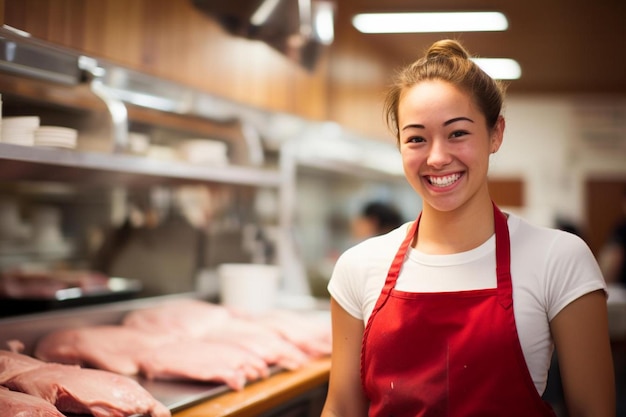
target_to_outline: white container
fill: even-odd
[[[217,140],[199,139],[188,139],[179,145],[178,151],[182,159],[192,164],[223,166],[228,164],[227,149],[226,143]]]
[[[280,275],[280,267],[273,265],[233,263],[227,263],[219,265],[217,272],[219,278],[221,303],[226,307],[245,314],[258,315],[268,311],[275,307]]]

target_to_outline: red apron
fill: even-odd
[[[419,218],[413,223],[390,268],[383,288],[365,330],[361,358],[361,375],[364,388],[370,402],[369,416],[478,417],[516,417],[555,416],[549,405],[542,400],[535,387],[525,361],[517,332],[513,310],[512,286],[510,271],[510,243],[506,216],[494,205],[497,271],[497,288],[466,291],[435,293],[414,293],[399,291],[394,288],[408,248],[417,232]]]

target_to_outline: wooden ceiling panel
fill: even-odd
[[[350,38],[350,49],[359,48],[368,49],[368,54],[378,55],[391,70],[414,59],[435,40],[447,37],[460,39],[472,54],[484,57],[509,57],[517,60],[522,68],[522,78],[511,83],[508,91],[542,93],[626,93],[626,1],[620,0],[573,1],[569,0],[531,0],[506,2],[483,0],[425,0],[421,1],[397,0],[339,0],[337,6],[336,39],[339,44]],[[360,34],[351,26],[351,18],[354,14],[363,12],[420,11],[451,11],[455,10],[481,11],[494,10],[503,12],[509,20],[509,28],[506,32],[468,33],[408,34]]]

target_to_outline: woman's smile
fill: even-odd
[[[437,188],[446,188],[454,184],[464,175],[460,172],[451,174],[437,176],[433,175],[429,175],[425,176],[425,177],[429,184]]]

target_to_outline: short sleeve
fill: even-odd
[[[559,232],[548,251],[546,261],[547,286],[546,290],[548,319],[551,320],[566,306],[583,295],[600,289],[606,291],[606,284],[594,255],[584,241],[578,236],[565,232]]]
[[[329,293],[342,308],[351,315],[359,320],[363,320],[362,308],[362,286],[359,286],[358,259],[355,248],[352,248],[342,254],[338,259],[333,270],[328,286]]]

